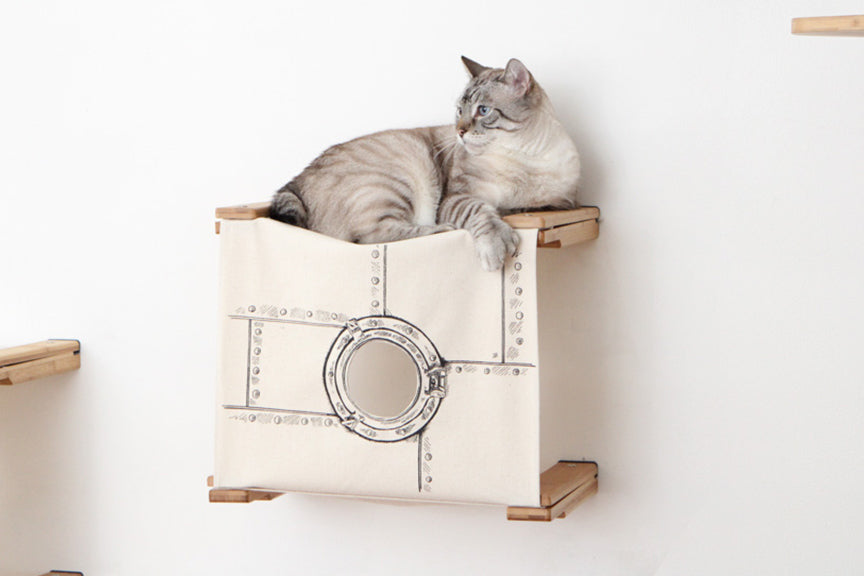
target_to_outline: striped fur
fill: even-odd
[[[458,102],[455,125],[377,132],[327,149],[300,174],[275,194],[270,217],[356,243],[375,243],[399,240],[460,228],[471,233],[481,265],[488,270],[500,269],[507,255],[514,254],[518,246],[518,237],[500,217],[501,213],[544,207],[576,207],[576,188],[581,164],[574,144],[555,117],[547,96],[519,60],[511,60],[505,69],[491,69],[462,58],[472,77]]]

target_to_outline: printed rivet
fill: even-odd
[[[303,425],[307,425],[309,421],[307,417],[306,419],[305,417],[301,419],[301,424]]]
[[[525,341],[521,338],[517,338],[516,341],[517,345],[522,345],[524,342]]]
[[[462,368],[461,366],[457,366],[455,369],[456,373],[460,373],[462,372]]]
[[[251,313],[253,313],[256,311],[256,307],[253,305],[252,305],[248,307],[248,311]]]
[[[372,276],[371,281],[373,285],[377,285],[380,281],[381,280],[377,277],[373,277]]]
[[[374,258],[378,258],[380,254],[378,250],[373,250],[372,253],[372,257]]]
[[[260,336],[262,334],[262,330],[260,328],[256,328],[258,329],[255,329],[254,334]]]
[[[376,320],[371,320],[370,322],[370,326],[375,327],[379,326],[378,325],[378,321]]]
[[[333,423],[331,419],[326,419],[324,423],[326,427],[328,427],[332,426]]]
[[[432,455],[431,453],[427,453],[426,455],[425,453],[425,460],[430,461],[432,459]]]
[[[373,300],[371,304],[373,308],[375,308],[379,307],[379,301],[375,300]]]
[[[283,419],[279,416],[275,416],[274,419],[274,423],[278,425],[279,424],[281,424],[282,420]]]
[[[307,311],[306,314],[307,317],[311,317],[313,316],[313,312],[311,311]]]
[[[407,327],[406,329],[406,333],[409,335],[412,335],[413,333],[413,329],[411,327]]]
[[[515,290],[516,295],[520,295],[524,292],[523,291],[521,287],[517,287]]]
[[[485,368],[484,370],[484,374],[490,374],[490,370],[489,368]]]
[[[425,480],[427,483],[431,483],[432,482],[432,478],[431,476],[427,476],[425,479]]]
[[[519,320],[523,319],[524,315],[522,312],[517,312],[515,316]]]
[[[255,355],[260,355],[261,351],[261,349],[260,347],[256,347],[253,352],[254,352]]]
[[[520,271],[522,267],[521,263],[517,262],[514,265],[515,270]]]
[[[336,313],[331,313],[331,319],[336,320],[338,318],[338,314]]]
[[[255,422],[257,418],[256,415],[253,414],[249,416],[249,421],[251,422]]]
[[[333,378],[335,374],[333,373],[335,372],[331,371],[327,373],[329,378]]]
[[[260,391],[256,389],[254,390],[253,390],[251,394],[252,398],[257,399],[260,397]]]
[[[520,370],[518,368],[514,368],[513,370],[513,374],[515,375],[519,375],[520,374]]]
[[[256,366],[256,367],[253,368],[252,371],[253,374],[258,375],[260,372],[260,368]]]
[[[285,316],[287,313],[287,309],[283,308],[279,312],[281,316]]]

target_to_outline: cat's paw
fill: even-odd
[[[501,269],[507,256],[514,256],[519,246],[519,235],[507,224],[500,220],[495,223],[492,230],[475,238],[475,250],[480,260],[482,268],[487,271],[496,271]]]

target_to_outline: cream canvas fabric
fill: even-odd
[[[458,231],[381,245],[354,245],[264,218],[252,220],[225,220],[221,228],[221,350],[216,412],[216,486],[376,497],[539,506],[539,413],[535,230],[520,230],[521,248],[500,273],[481,270],[468,232]]]

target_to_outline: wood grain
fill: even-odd
[[[45,341],[7,348],[0,350],[0,367],[5,367],[11,365],[47,357],[52,355],[70,352],[76,352],[80,350],[80,343],[76,340],[48,340]]]
[[[540,497],[541,507],[507,507],[507,520],[534,521],[550,521],[557,518],[563,517],[588,497],[596,493],[598,488],[598,468],[595,462],[560,462],[545,471],[540,478],[541,492]]]
[[[0,368],[0,384],[6,383],[17,384],[35,379],[75,370],[80,368],[80,355],[70,352],[62,354],[34,360]]]
[[[590,220],[595,220],[599,218],[600,212],[597,207],[582,207],[574,210],[530,212],[514,214],[503,217],[504,220],[514,228],[521,229],[527,229],[536,228],[540,229],[549,228]]]
[[[864,36],[864,15],[849,15],[847,16],[834,16],[812,17],[794,18],[792,21],[792,34],[818,35],[835,36]]]
[[[255,501],[268,501],[277,498],[283,494],[280,492],[275,492],[258,490],[236,489],[228,489],[214,488],[209,491],[209,501],[212,503],[249,503]]]
[[[246,220],[266,217],[269,215],[270,203],[269,201],[261,202],[250,203],[233,206],[217,208],[215,213],[216,218],[240,220]]]
[[[585,221],[548,229],[543,229],[538,232],[538,247],[547,248],[560,248],[565,247],[596,238],[599,236],[599,225],[597,220],[587,220]]]

